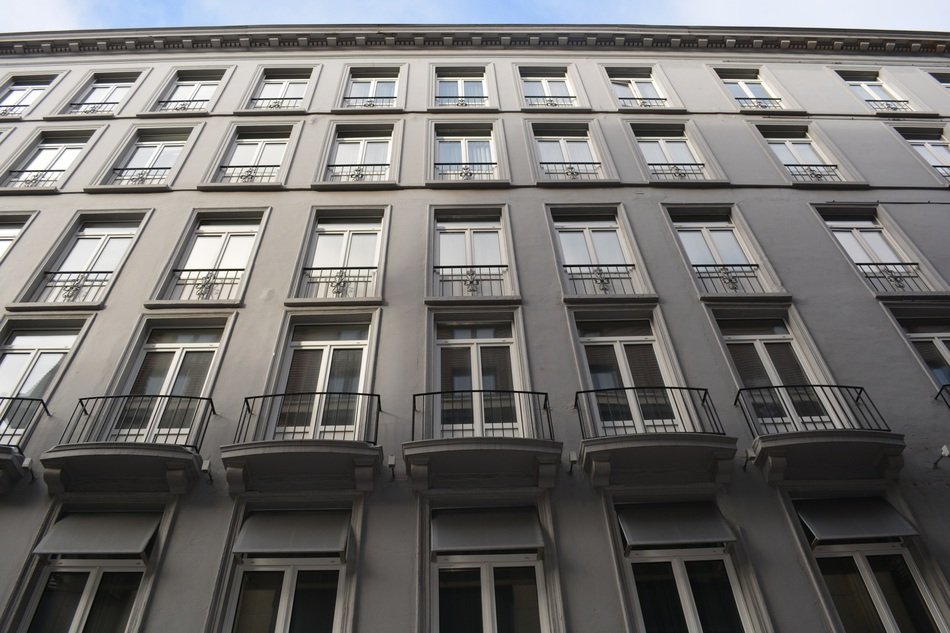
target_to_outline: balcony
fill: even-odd
[[[866,100],[866,103],[874,110],[878,112],[903,112],[912,111],[908,100]]]
[[[887,263],[855,263],[855,266],[868,282],[875,293],[894,293],[927,292],[931,290],[921,276],[918,262],[889,262]]]
[[[248,109],[257,111],[266,110],[297,110],[302,108],[303,100],[300,96],[296,98],[253,98],[248,101]]]
[[[784,108],[781,98],[744,98],[736,97],[735,100],[738,106],[742,109],[767,110],[780,110]]]
[[[629,264],[620,265],[562,265],[566,283],[566,294],[574,296],[598,297],[617,296],[627,296],[635,294],[633,279],[634,266]]]
[[[320,268],[303,268],[295,297],[299,299],[353,299],[374,298],[378,296],[376,287],[377,267],[354,267],[336,268],[320,267]]]
[[[390,108],[396,106],[396,96],[374,97],[343,97],[342,104],[344,108]]]
[[[216,414],[213,402],[209,398],[169,395],[121,395],[84,398],[80,399],[59,444],[43,454],[44,478],[51,494],[62,494],[68,492],[157,492],[183,494],[190,489],[204,468],[199,451],[211,416]]]
[[[618,97],[620,107],[625,108],[666,108],[668,103],[667,99],[663,98],[624,97]]]
[[[194,112],[201,112],[206,111],[210,101],[206,99],[199,99],[195,100],[161,100],[156,103],[156,111],[161,112],[177,112],[181,113]]]
[[[806,183],[826,183],[843,182],[837,165],[827,164],[786,164],[785,166],[794,181]]]
[[[701,294],[761,294],[767,292],[760,277],[758,264],[728,265],[715,265],[693,265],[692,267],[700,286]]]
[[[547,393],[518,391],[478,390],[422,393],[413,395],[412,440],[403,444],[403,457],[414,489],[446,488],[553,487],[561,453],[562,444],[554,439]]]
[[[503,265],[496,266],[436,266],[433,270],[433,290],[436,296],[448,298],[468,297],[479,298],[511,296],[508,267]]]
[[[878,410],[862,387],[806,384],[740,389],[734,403],[741,408],[754,439],[747,458],[763,470],[770,482],[786,480],[895,479],[902,465],[903,435],[891,432]]]
[[[44,401],[36,398],[10,397],[0,397],[0,495],[9,493],[29,470],[29,463],[24,456],[23,449],[33,431],[41,412],[49,413]]]
[[[434,179],[439,182],[456,182],[463,183],[498,180],[498,163],[492,162],[485,163],[434,163]]]
[[[581,391],[576,394],[575,401],[583,437],[580,454],[580,462],[596,487],[612,485],[656,487],[715,486],[724,485],[730,482],[737,439],[724,434],[716,409],[706,389],[675,387],[631,387]]]
[[[280,165],[247,165],[243,166],[229,165],[223,165],[219,167],[216,179],[217,183],[234,184],[265,183],[275,182],[279,173]]]
[[[378,423],[381,405],[377,394],[331,392],[308,392],[274,394],[245,398],[243,410],[233,444],[222,446],[221,451],[231,495],[255,492],[334,490],[371,491],[383,456],[377,442]]]
[[[939,175],[950,181],[950,166],[946,165],[933,165],[933,168],[937,171]]]
[[[30,104],[18,104],[16,105],[0,105],[0,117],[14,117],[21,116],[26,111]]]
[[[482,107],[488,105],[488,97],[484,95],[466,95],[462,96],[435,96],[435,105],[441,107]]]
[[[950,408],[950,384],[944,384],[938,391],[934,399],[943,399],[944,403]]]
[[[335,183],[363,183],[384,182],[389,180],[389,173],[390,165],[388,164],[333,164],[327,165],[325,181]]]
[[[650,163],[648,166],[651,179],[659,181],[703,181],[708,179],[704,163]]]
[[[81,115],[104,114],[112,114],[120,102],[101,102],[93,103],[79,102],[77,103],[70,103],[65,110],[65,114],[77,114]]]
[[[65,172],[65,170],[10,170],[4,185],[6,188],[50,188],[55,187]]]
[[[102,300],[114,273],[110,271],[44,271],[43,279],[32,301],[42,303],[97,303]]]
[[[242,269],[173,269],[172,277],[163,298],[167,300],[182,301],[202,301],[206,302],[225,301],[235,301],[239,299],[238,293],[246,270]]]
[[[604,177],[601,168],[601,163],[597,162],[540,162],[541,177],[546,182],[578,182],[602,180]]]
[[[525,102],[528,107],[573,107],[577,105],[577,97],[573,95],[549,96],[537,95],[535,96],[525,96]]]
[[[125,186],[164,185],[172,168],[114,168],[108,184],[112,185]]]

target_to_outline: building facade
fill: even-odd
[[[950,460],[942,461],[950,433],[950,34],[719,28],[471,26],[327,27],[291,26],[0,35],[0,630],[4,633],[116,632],[775,633],[950,633]]]

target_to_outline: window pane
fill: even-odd
[[[359,390],[359,380],[363,354],[363,349],[336,349],[333,354],[328,377],[326,391],[335,392],[355,392]]]
[[[82,150],[78,148],[66,148],[52,164],[49,168],[56,170],[64,170],[68,169],[74,160],[78,157]]]
[[[590,264],[591,260],[584,234],[582,231],[568,231],[562,230],[558,232],[564,263],[566,265],[577,265]]]
[[[371,141],[366,144],[364,160],[362,162],[365,164],[387,164],[389,160],[389,140],[383,141]]]
[[[93,271],[108,272],[112,272],[116,270],[120,262],[131,242],[131,238],[111,238],[106,243],[96,259],[89,269]]]
[[[184,268],[200,270],[211,269],[215,267],[224,237],[219,235],[200,235],[195,238],[192,249],[184,263]]]
[[[333,159],[330,164],[343,165],[351,165],[360,164],[360,143],[348,142],[341,142],[337,144]]]
[[[171,390],[171,395],[188,396],[200,396],[214,355],[213,351],[190,351],[185,354]]]
[[[160,394],[165,381],[174,356],[174,352],[149,352],[145,356],[130,389],[130,394],[141,395],[151,395]]]
[[[157,150],[156,146],[136,146],[133,150],[126,164],[126,168],[144,168],[150,166],[152,158]]]
[[[239,143],[235,145],[227,164],[235,166],[249,166],[257,164],[256,157],[261,145],[257,143]]]
[[[849,256],[855,263],[867,263],[873,260],[864,247],[850,230],[833,231],[833,234]]]
[[[546,162],[555,163],[564,162],[564,157],[561,150],[560,143],[557,141],[545,140],[539,140],[538,143],[540,162]]]
[[[525,80],[523,83],[524,91],[525,95],[530,97],[539,96],[543,96],[544,92],[542,82],[538,80]]]
[[[29,354],[14,354],[8,353],[0,357],[0,397],[9,397],[14,395],[14,391],[30,358]]]
[[[342,260],[344,241],[344,235],[340,234],[331,234],[321,233],[316,236],[316,241],[312,267],[317,268],[330,268],[339,266]]]
[[[442,163],[459,163],[463,162],[461,152],[461,141],[453,140],[454,141],[439,140],[437,146],[437,162]]]
[[[471,352],[469,348],[441,348],[441,389],[445,391],[472,390]]]
[[[567,152],[569,161],[582,163],[589,162],[595,162],[594,156],[587,140],[580,140],[578,141],[566,141]]]
[[[624,387],[613,345],[585,345],[585,352],[592,383],[593,389],[619,389]],[[627,393],[622,390],[601,392],[595,394],[597,410],[597,416],[603,426],[606,433],[610,433],[616,427],[624,427],[623,423],[629,424],[632,419]]]
[[[711,231],[711,238],[721,258],[721,263],[729,265],[743,264],[747,264],[748,261],[735,235],[732,231],[721,230]]]
[[[672,162],[674,163],[685,164],[696,163],[697,161],[688,145],[685,141],[667,141],[666,147]]]
[[[474,163],[489,163],[493,162],[492,158],[491,145],[490,141],[486,140],[469,140],[467,150],[467,161]]]
[[[502,264],[499,240],[499,234],[495,231],[477,231],[473,233],[473,263],[476,265],[487,265],[492,266]]]
[[[619,98],[632,98],[634,95],[629,82],[626,80],[612,80],[611,85],[615,95]]]
[[[688,633],[687,627],[671,563],[634,563],[633,568],[640,609],[643,619],[646,633]]]
[[[801,163],[806,164],[824,164],[825,162],[823,158],[816,151],[811,143],[805,142],[801,143],[793,143],[794,152],[798,157]]]
[[[766,99],[771,98],[770,94],[765,88],[763,84],[759,83],[746,83],[747,87],[749,91],[754,97]]]
[[[273,633],[275,629],[283,577],[283,572],[244,572],[236,612],[233,633]]]
[[[337,589],[339,572],[335,570],[329,571],[298,571],[294,596],[289,633],[332,633],[336,603]]]
[[[654,164],[662,164],[669,163],[670,161],[663,152],[658,141],[647,141],[639,140],[638,145],[647,163]]]
[[[455,80],[439,80],[438,83],[437,96],[442,97],[454,97],[458,96],[458,82]]]
[[[217,267],[224,269],[243,269],[247,264],[255,238],[253,235],[232,235],[228,240],[223,254]]]
[[[195,329],[156,329],[151,331],[148,338],[148,343],[153,344],[180,344],[203,343],[215,343],[219,341],[223,330],[216,328],[197,328]]]
[[[87,270],[93,256],[97,251],[100,245],[101,240],[98,238],[87,239],[78,239],[73,245],[68,254],[63,260],[59,266],[59,271],[85,271]]]
[[[868,556],[868,562],[901,633],[937,633],[936,625],[925,603],[915,580],[903,557],[897,553],[892,555]]]
[[[138,572],[105,572],[101,577],[92,606],[83,629],[83,633],[122,633],[126,630],[126,626],[133,606],[142,574]]]
[[[439,633],[483,633],[480,576],[479,569],[439,569]]]
[[[218,84],[202,84],[204,85],[199,85],[192,98],[192,99],[201,101],[202,100],[209,100],[214,94]]]
[[[487,390],[513,390],[513,385],[510,356],[510,347],[481,347],[481,388]]]
[[[156,168],[169,168],[174,165],[183,147],[180,145],[166,145],[161,150],[152,166]]]
[[[737,372],[744,388],[759,388],[772,386],[772,382],[767,373],[764,365],[753,343],[731,343],[727,346],[733,361]]]
[[[780,142],[770,142],[769,146],[780,162],[784,165],[796,165],[801,163],[791,152],[784,142],[778,141]]]
[[[885,629],[874,607],[867,589],[852,558],[848,557],[819,558],[817,562],[846,633],[885,633]]]
[[[369,97],[371,84],[370,82],[362,81],[355,81],[350,83],[350,87],[347,95],[354,98]]]
[[[306,92],[307,86],[307,82],[293,82],[289,84],[285,93],[285,98],[296,99],[302,98]]]
[[[620,240],[616,230],[610,230],[593,230],[591,233],[591,239],[595,251],[597,263],[607,265],[615,265],[627,263],[624,255]]]
[[[679,235],[691,264],[696,265],[712,265],[717,263],[714,258],[707,244],[703,235],[700,231],[684,230],[679,230]]]
[[[62,633],[70,630],[80,600],[89,576],[88,572],[61,572],[50,574],[27,633]]]
[[[493,571],[497,633],[541,633],[536,571],[534,567],[495,567]]]
[[[712,560],[708,561],[686,561],[685,565],[694,601],[702,627],[703,633],[743,633],[743,628],[725,564],[722,560]]]
[[[748,96],[743,88],[743,86],[737,82],[726,82],[725,86],[732,97],[737,98],[748,98]]]
[[[439,232],[439,266],[462,266],[467,265],[465,247],[465,234],[460,232]]]
[[[378,81],[376,84],[375,97],[382,98],[395,97],[396,93],[396,81]]]
[[[657,99],[662,97],[652,81],[643,81],[635,81],[634,84],[641,97],[648,99]]]
[[[269,142],[264,144],[263,150],[257,164],[265,166],[279,166],[282,161],[286,145],[286,143],[280,142]]]
[[[312,392],[318,389],[318,381],[323,353],[323,349],[296,349],[293,353],[285,387],[286,393]]]
[[[59,365],[65,356],[65,353],[47,352],[39,355],[35,363],[20,388],[18,395],[25,397],[32,397],[41,398],[45,393],[54,376]],[[3,387],[2,377],[0,377],[0,395],[2,395]]]
[[[464,95],[467,97],[477,97],[484,96],[484,90],[482,80],[470,80],[463,82],[464,88]]]
[[[279,98],[283,92],[284,86],[282,82],[274,82],[270,83],[264,83],[261,87],[259,98],[264,99],[270,99]]]
[[[571,94],[568,88],[566,81],[562,80],[549,80],[548,85],[549,91],[551,96],[570,96]]]
[[[894,263],[903,261],[902,259],[885,239],[880,231],[863,231],[861,234],[869,246],[876,257],[877,261]]]
[[[913,341],[914,346],[932,374],[936,382],[941,385],[950,384],[950,366],[932,341]],[[0,393],[2,390],[2,377],[0,377]]]
[[[376,253],[377,233],[358,233],[351,235],[350,242],[350,251],[347,260],[346,265],[352,267],[371,267],[376,265],[377,261]]]

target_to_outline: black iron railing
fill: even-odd
[[[950,166],[944,165],[933,165],[934,168],[940,175],[950,181]]]
[[[369,108],[380,107],[394,107],[396,104],[396,96],[389,96],[387,97],[344,97],[342,101],[344,107],[350,108],[351,107]]]
[[[346,392],[301,392],[263,395],[245,398],[243,411],[235,436],[235,443],[258,441],[323,440],[358,441],[377,444],[379,414],[381,409],[380,398],[377,394]]]
[[[19,104],[17,105],[0,105],[0,116],[18,116],[25,112],[29,105],[30,104]]]
[[[45,271],[42,282],[39,287],[33,301],[47,303],[96,302],[101,300],[113,276],[113,271]]]
[[[38,414],[42,411],[49,415],[49,411],[43,399],[22,397],[0,397],[0,445],[12,447],[15,451],[22,454],[22,448],[28,441],[38,419]]]
[[[707,177],[704,163],[650,163],[648,166],[651,177],[655,180],[671,181],[694,180],[706,180]]]
[[[435,102],[437,106],[449,106],[464,107],[483,106],[488,104],[488,97],[483,95],[474,96],[470,95],[464,96],[435,96]]]
[[[179,112],[200,111],[206,110],[209,103],[209,99],[200,99],[196,100],[161,100],[156,103],[156,111],[175,111]]]
[[[633,279],[634,266],[629,264],[621,265],[564,265],[563,269],[568,286],[569,293],[575,295],[626,295],[635,294]]]
[[[301,108],[303,100],[301,96],[296,98],[253,98],[249,100],[248,108],[254,110],[270,110],[293,109]]]
[[[940,387],[934,399],[942,398],[945,403],[950,408],[950,384],[945,384]]]
[[[523,438],[554,439],[548,398],[548,394],[539,392],[491,390],[466,390],[421,393],[413,395],[413,420],[412,439],[446,439],[480,437],[487,438]]]
[[[843,180],[839,172],[837,165],[829,164],[786,164],[785,166],[794,180],[798,182],[840,182]]]
[[[223,165],[219,167],[216,182],[236,184],[245,183],[264,183],[276,181],[280,169],[280,165],[247,165],[243,166],[227,165]]]
[[[469,181],[492,180],[497,178],[497,163],[493,162],[487,162],[483,163],[434,163],[434,175],[436,180],[445,181]]]
[[[667,106],[667,99],[663,98],[624,97],[619,97],[619,103],[621,107],[636,108],[663,108]]]
[[[217,414],[211,398],[167,395],[120,395],[84,398],[80,399],[62,437],[61,444],[94,443],[129,443],[175,445],[199,452],[211,415]]]
[[[171,168],[114,168],[110,182],[110,184],[117,185],[153,185],[165,183]]]
[[[736,97],[735,99],[740,108],[747,109],[783,109],[782,98],[748,98]]]
[[[873,109],[877,111],[909,111],[912,109],[907,100],[866,100],[866,103]]]
[[[165,298],[171,300],[196,301],[224,301],[236,299],[246,269],[176,269],[172,271],[172,277]]]
[[[527,106],[557,107],[572,106],[576,105],[577,101],[577,97],[573,95],[564,95],[560,96],[526,96],[525,101]]]
[[[11,188],[20,188],[51,187],[55,186],[65,172],[65,170],[10,170],[4,186]]]
[[[583,437],[587,439],[599,437],[657,433],[693,433],[724,434],[716,409],[706,389],[661,386],[657,387],[636,387],[588,390],[577,392],[575,398],[575,407],[578,411]]]
[[[739,264],[722,265],[716,264],[714,265],[692,265],[701,287],[702,292],[714,294],[727,294],[734,293],[743,294],[762,293],[766,291],[762,283],[758,270],[758,264]]]
[[[545,180],[552,181],[567,181],[598,180],[602,178],[601,163],[597,162],[541,162],[540,167],[542,176]]]
[[[887,262],[883,263],[855,263],[856,268],[862,273],[875,292],[887,293],[914,292],[926,291],[930,289],[920,274],[920,265],[915,262]]]
[[[734,404],[741,408],[753,437],[800,431],[831,430],[859,430],[890,431],[880,413],[863,388],[852,386],[804,384],[739,389]]]
[[[433,273],[433,288],[437,296],[448,297],[478,296],[485,297],[495,297],[510,294],[509,285],[507,281],[508,273],[508,267],[504,265],[489,266],[435,266]]]
[[[327,165],[326,178],[327,182],[375,182],[384,181],[389,178],[389,171],[390,165],[388,164],[333,164]]]
[[[66,114],[90,114],[111,113],[119,104],[119,102],[106,102],[90,103],[81,102],[77,103],[70,103],[66,110]]]
[[[316,298],[320,299],[357,298],[376,296],[376,287],[377,267],[353,267],[339,268],[322,267],[318,268],[303,268],[296,298]]]

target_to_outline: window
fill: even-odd
[[[931,288],[920,274],[920,263],[909,261],[902,255],[897,247],[887,236],[883,228],[877,221],[872,211],[870,215],[843,215],[823,213],[823,219],[836,240],[875,292],[904,292],[927,291]]]
[[[208,111],[211,99],[215,96],[224,74],[224,70],[182,70],[177,72],[175,80],[166,92],[162,99],[156,103],[155,111],[164,112],[178,112],[187,113]]]
[[[766,292],[759,266],[753,262],[748,250],[744,245],[736,228],[730,220],[729,213],[727,209],[723,213],[710,214],[679,212],[672,214],[675,229],[703,293],[757,293]]]
[[[912,110],[908,101],[899,99],[893,93],[880,79],[876,71],[837,71],[840,77],[845,80],[852,92],[866,103],[874,110],[880,112],[908,111]]]
[[[201,220],[194,231],[186,254],[180,261],[180,266],[172,271],[172,278],[165,293],[164,299],[176,300],[223,301],[236,300],[241,286],[256,239],[260,221],[256,219],[232,219],[228,220]]]
[[[124,633],[134,605],[143,573],[132,560],[126,565],[104,560],[98,566],[93,560],[89,563],[79,567],[52,568],[46,573],[43,589],[27,633],[57,633],[77,630],[85,622],[82,631],[102,633]]]
[[[931,76],[945,88],[950,90],[950,73],[946,73],[932,72]]]
[[[113,168],[108,184],[117,185],[158,185],[165,184],[183,149],[191,131],[189,128],[178,130],[140,130],[131,146],[120,161],[120,166]]]
[[[359,126],[340,126],[337,131],[327,166],[325,181],[330,182],[375,182],[390,180],[390,150],[393,130],[392,126],[373,127]]]
[[[638,288],[634,281],[634,259],[629,255],[615,214],[603,215],[573,216],[568,213],[554,215],[554,224],[567,295],[619,295],[634,294]]]
[[[302,271],[297,294],[297,298],[332,299],[360,298],[378,296],[377,276],[380,246],[380,236],[381,222],[379,218],[368,217],[362,218],[354,217],[349,219],[319,218],[314,232],[306,266]]]
[[[652,68],[609,68],[607,72],[612,90],[621,108],[658,108],[667,107],[668,101],[659,90],[657,83],[652,76]]]
[[[232,143],[225,153],[223,160],[216,177],[217,182],[233,184],[254,183],[269,183],[277,181],[288,143],[290,132],[290,128],[274,128],[259,131],[243,130],[239,128]]]
[[[119,74],[97,75],[89,85],[76,100],[67,106],[65,113],[70,114],[95,114],[114,113],[128,94],[139,75],[137,72],[130,74]]]
[[[759,129],[765,138],[771,151],[784,166],[794,181],[799,182],[839,182],[843,180],[837,165],[831,163],[825,158],[809,136],[806,128],[781,128],[760,126]]]
[[[125,257],[138,229],[138,221],[119,222],[86,222],[81,225],[51,270],[45,272],[32,300],[37,302],[52,303],[97,302],[104,298],[105,292]]]
[[[506,296],[512,293],[507,262],[507,252],[504,246],[500,216],[491,218],[439,215],[436,220],[435,265],[433,273],[433,291],[437,296],[448,297]]]
[[[488,125],[468,126],[457,126],[437,125],[435,129],[436,137],[436,158],[434,166],[434,175],[436,180],[445,181],[459,181],[490,180],[498,178],[498,165],[494,145],[492,127]]]
[[[704,180],[708,178],[704,164],[700,161],[685,134],[685,127],[681,125],[657,127],[653,126],[635,126],[633,128],[638,146],[647,164],[651,179],[662,181],[691,180]]]
[[[7,221],[0,214],[0,261],[2,261],[3,257],[12,245],[24,227],[24,221]]]
[[[758,69],[715,69],[729,93],[735,100],[738,106],[743,109],[783,109],[781,98],[776,98],[760,79]]]
[[[546,181],[600,180],[604,177],[601,163],[596,157],[586,124],[543,125],[535,124],[533,128],[538,155],[541,178]]]
[[[55,187],[84,150],[86,144],[91,136],[90,132],[63,135],[43,134],[33,148],[27,152],[16,168],[9,172],[4,186],[11,188],[32,188]]]
[[[343,108],[353,108],[396,107],[399,69],[395,68],[386,69],[382,68],[364,69],[353,68],[350,72],[345,95],[343,99]]]
[[[31,106],[35,104],[49,87],[55,77],[51,76],[24,77],[13,77],[6,85],[0,95],[0,117],[13,117],[23,115]]]
[[[311,68],[301,69],[271,69],[265,70],[259,85],[248,102],[248,108],[252,110],[275,110],[302,109],[304,105],[304,100],[312,72]]]
[[[565,68],[555,69],[531,68],[522,67],[520,71],[526,107],[572,107],[577,105],[577,97],[567,79],[567,72]]]
[[[451,107],[478,107],[488,105],[488,95],[486,87],[484,67],[468,68],[453,67],[453,68],[436,68],[436,86],[435,105]]]
[[[897,130],[909,143],[910,145],[928,165],[930,165],[943,177],[950,181],[950,143],[947,138],[943,136],[942,129],[903,128]]]
[[[938,386],[950,385],[950,320],[943,318],[911,317],[905,317],[898,319],[908,338]]]

